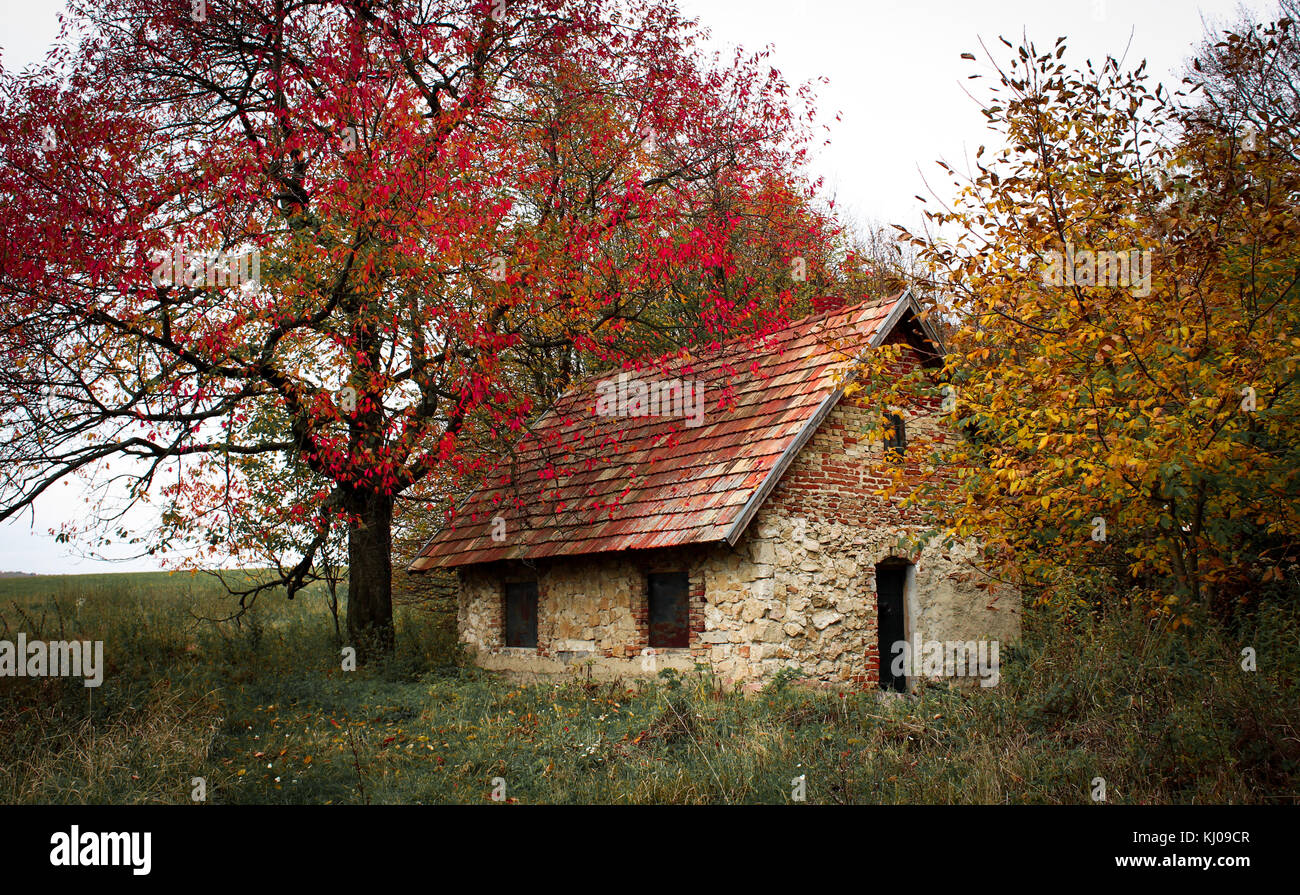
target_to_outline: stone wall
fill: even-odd
[[[689,671],[702,653],[706,585],[697,551],[664,550],[545,561],[533,564],[503,563],[461,570],[458,624],[463,642],[477,653],[478,663],[486,668],[532,674],[547,674],[574,670],[599,678],[653,674],[666,667]],[[689,611],[691,636],[689,648],[649,651],[649,627],[646,582],[649,572],[688,570],[691,574]],[[504,647],[504,586],[509,581],[536,580],[538,585],[538,648]]]
[[[794,665],[813,679],[874,685],[879,681],[875,591],[876,565],[889,559],[913,563],[905,591],[906,635],[926,640],[1015,639],[1019,629],[1019,599],[1009,589],[981,590],[977,542],[954,543],[922,538],[935,524],[902,505],[907,486],[889,500],[873,494],[888,483],[878,469],[884,445],[864,439],[875,413],[865,401],[844,398],[797,457],[738,544],[738,569],[720,575],[706,590],[704,642],[711,646],[709,660],[723,677],[752,681],[768,678],[784,665]],[[932,409],[906,415],[909,438],[941,437]],[[914,478],[922,473],[914,462],[908,472]]]

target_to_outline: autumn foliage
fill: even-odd
[[[984,111],[1001,150],[978,149],[969,175],[952,169],[956,203],[929,213],[929,233],[913,237],[938,274],[932,320],[949,330],[947,366],[939,378],[873,378],[880,401],[903,404],[909,391],[944,400],[947,419],[964,437],[930,453],[929,486],[912,498],[929,505],[942,532],[982,536],[997,571],[1042,600],[1101,593],[1140,598],[1155,612],[1188,623],[1206,608],[1225,615],[1295,581],[1300,543],[1300,219],[1300,167],[1295,150],[1300,118],[1292,101],[1249,111],[1241,102],[1210,102],[1211,80],[1195,69],[1179,95],[1152,87],[1142,67],[1127,71],[1114,59],[1080,70],[1070,68],[1063,39],[1049,51],[1009,44],[1009,65],[988,54],[995,83]],[[1263,72],[1255,87],[1284,98],[1291,86],[1269,75],[1280,58],[1297,58],[1296,26],[1285,20],[1248,29],[1206,48],[1233,77]]]

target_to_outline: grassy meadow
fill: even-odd
[[[214,579],[184,572],[0,579],[0,638],[104,640],[104,685],[86,689],[80,679],[0,678],[0,803],[191,803],[193,777],[205,778],[207,803],[492,803],[494,794],[508,803],[781,803],[795,800],[794,779],[804,777],[807,803],[1089,803],[1092,779],[1105,778],[1109,803],[1300,802],[1300,650],[1295,613],[1263,608],[1238,630],[1165,631],[1133,613],[1031,612],[1021,646],[1002,651],[1001,684],[986,690],[926,684],[913,698],[850,690],[807,688],[783,677],[756,694],[745,695],[704,673],[600,684],[582,678],[524,684],[474,669],[457,652],[451,608],[428,602],[398,606],[398,653],[387,665],[344,673],[325,593],[263,596],[243,619],[230,620],[234,603]],[[1257,671],[1240,668],[1242,645],[1256,649]]]

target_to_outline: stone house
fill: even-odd
[[[410,571],[455,570],[459,582],[458,625],[461,638],[484,668],[538,674],[575,670],[603,678],[639,676],[707,662],[722,679],[756,686],[788,665],[817,680],[902,689],[907,682],[893,673],[890,644],[1010,639],[1018,633],[1019,599],[1013,591],[981,588],[977,543],[926,541],[917,511],[875,494],[886,482],[882,462],[902,462],[908,476],[921,471],[907,456],[907,437],[947,438],[936,405],[890,409],[889,444],[870,440],[882,410],[842,387],[853,358],[882,344],[898,343],[907,364],[938,367],[939,343],[910,293],[821,311],[758,343],[738,342],[670,364],[588,378],[567,393],[420,553]]]

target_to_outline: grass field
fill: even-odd
[[[447,606],[399,606],[397,656],[386,666],[344,673],[324,593],[264,597],[242,621],[225,620],[234,606],[215,580],[183,574],[153,573],[0,579],[0,639],[103,639],[107,670],[102,687],[86,689],[80,679],[0,678],[0,803],[188,803],[196,777],[205,779],[207,803],[484,803],[499,797],[518,803],[778,803],[791,801],[802,776],[808,803],[1087,803],[1094,777],[1106,779],[1108,802],[1300,802],[1300,653],[1295,616],[1267,610],[1238,632],[1167,633],[1130,614],[1068,617],[1040,612],[1028,618],[1024,645],[1002,655],[1002,685],[983,692],[928,685],[914,699],[853,691],[813,690],[781,681],[750,697],[724,687],[707,673],[610,684],[573,679],[524,685],[477,670],[460,662]],[[1258,671],[1239,668],[1242,642],[1258,650]]]

